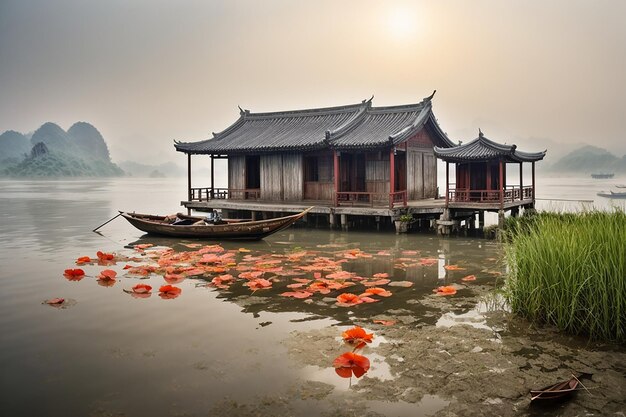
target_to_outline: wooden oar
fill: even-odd
[[[591,394],[585,385],[581,382],[579,378],[578,378],[574,375],[572,373],[572,378],[573,376],[587,392],[591,395]]]
[[[122,213],[120,212],[115,216],[91,231],[95,232],[99,229],[113,220],[121,215]]]

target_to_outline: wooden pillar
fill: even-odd
[[[340,176],[339,169],[340,169],[339,162],[339,156],[337,151],[333,149],[334,163],[334,185],[335,191],[333,201],[335,206],[339,205],[338,204],[338,196],[340,180]]]
[[[341,214],[340,217],[341,226],[342,230],[347,231],[348,229],[347,215],[345,214]]]
[[[520,168],[519,172],[520,182],[520,200],[523,200],[523,169],[522,162],[520,162]]]
[[[491,190],[492,188],[491,174],[490,170],[491,168],[491,164],[488,160],[488,162],[486,162],[486,186],[487,190]]]
[[[536,197],[535,190],[535,161],[532,162],[533,172],[533,208],[535,208],[535,195]]]
[[[503,209],[504,201],[504,186],[503,179],[504,175],[503,170],[503,162],[501,159],[499,162],[499,175],[500,195],[500,207],[501,211]]]
[[[210,156],[211,160],[211,187],[210,198],[213,199],[214,197],[214,159],[213,155]]]
[[[479,223],[479,227],[481,230],[484,229],[485,223],[485,212],[484,210],[480,210],[478,214]]]
[[[395,158],[394,151],[395,147],[392,147],[390,151],[390,193],[389,198],[390,208],[394,207],[393,206],[393,194],[395,191]]]
[[[188,201],[191,201],[192,197],[192,192],[191,187],[192,189],[191,176],[191,154],[189,153],[188,152],[187,157],[188,183]]]
[[[329,225],[331,229],[335,228],[336,226],[336,219],[335,214],[331,212],[329,215]]]
[[[449,199],[449,163],[450,162],[446,161],[446,178],[445,205],[446,209],[448,207]]]

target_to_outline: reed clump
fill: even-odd
[[[564,331],[576,334],[585,334],[592,338],[620,342],[626,341],[626,214],[622,209],[611,212],[591,211],[580,213],[563,213],[543,212],[517,218],[508,219],[504,234],[506,259],[510,270],[505,292],[507,300],[514,312],[537,322],[552,324]]]

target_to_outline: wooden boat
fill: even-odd
[[[138,229],[147,233],[165,236],[200,238],[222,240],[259,240],[288,227],[300,219],[314,207],[310,207],[300,213],[278,218],[254,221],[223,220],[216,223],[205,222],[205,217],[177,215],[178,218],[188,222],[177,222],[180,224],[172,224],[166,216],[131,213],[120,211],[120,215]]]
[[[580,379],[591,378],[592,374],[582,373],[577,377],[573,375],[570,379],[558,382],[556,384],[550,385],[540,389],[530,390],[531,402],[536,401],[560,400],[568,397],[580,389],[578,388],[581,384]]]
[[[608,192],[602,191],[597,193],[598,196],[609,198],[617,199],[621,199],[626,198],[626,192],[616,192],[610,191]]]
[[[612,178],[614,177],[614,173],[594,173],[596,174],[591,174],[591,177],[595,179],[605,179]]]

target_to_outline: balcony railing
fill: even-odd
[[[371,207],[380,206],[392,208],[397,207],[407,207],[407,191],[403,190],[392,193],[358,192],[339,192],[335,193],[335,206],[367,206]],[[261,198],[260,189],[238,189],[224,188],[197,187],[189,189],[189,201],[208,201],[216,199],[221,200],[227,199],[238,200],[257,200]]]
[[[203,188],[191,188],[189,197],[190,201],[206,201],[214,199],[249,199],[256,200],[260,198],[260,189],[242,189],[220,188],[215,188],[205,187]]]
[[[389,205],[389,208],[393,208],[396,206],[406,207],[407,203],[407,194],[406,190],[390,193],[360,192],[344,191],[336,193],[336,205],[339,206],[371,206],[369,207]]]
[[[482,203],[491,204],[498,203],[502,200],[503,203],[508,203],[516,201],[528,200],[533,199],[533,190],[532,186],[526,186],[521,188],[518,186],[507,186],[505,190],[479,190],[459,189],[453,188],[449,189],[448,196],[449,202],[457,203],[461,203],[465,202],[470,203]]]

